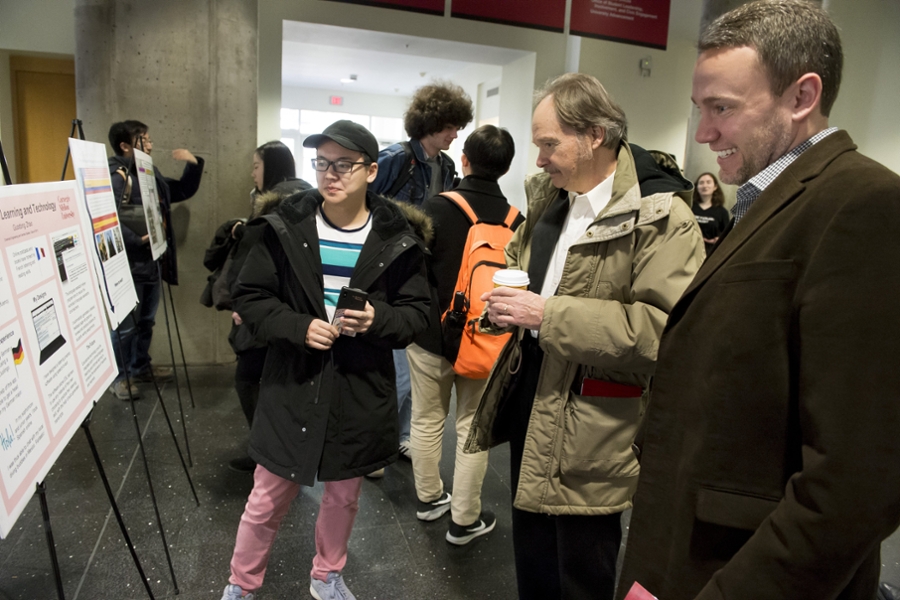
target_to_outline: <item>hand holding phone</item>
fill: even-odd
[[[346,335],[352,337],[356,336],[357,332],[364,332],[369,326],[374,315],[374,311],[367,302],[368,296],[367,292],[357,289],[344,286],[341,290],[332,323],[342,335]],[[363,318],[352,318],[353,324],[352,326],[342,321],[342,316],[346,319],[351,319],[350,315],[345,315],[347,310],[367,313],[371,310],[371,315],[367,315]]]

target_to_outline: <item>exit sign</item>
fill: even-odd
[[[329,101],[330,105],[337,106],[341,106],[343,103],[343,98],[340,96],[330,96]]]

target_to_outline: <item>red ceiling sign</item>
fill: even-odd
[[[442,16],[444,13],[444,0],[332,0],[335,1],[356,4],[388,8],[392,8]]]
[[[572,0],[570,28],[571,35],[576,35],[632,44],[665,50],[667,45],[668,24],[670,8],[670,0]]]
[[[565,11],[565,0],[543,0],[532,2],[523,2],[523,0],[452,0],[451,7],[451,17],[457,17],[559,32],[564,31]]]

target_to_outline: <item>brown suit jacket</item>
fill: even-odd
[[[662,341],[642,443],[642,464],[618,596],[623,597],[635,579],[661,599],[874,599],[880,567],[879,545],[900,523],[900,316],[900,177],[858,153],[849,135],[839,130],[809,149],[772,183],[709,258],[670,315]]]

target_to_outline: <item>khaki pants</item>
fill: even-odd
[[[481,512],[481,489],[488,463],[488,452],[467,455],[462,451],[475,413],[488,379],[476,380],[457,375],[445,358],[427,351],[414,344],[407,348],[412,394],[411,442],[413,471],[418,499],[425,502],[435,501],[443,493],[444,487],[440,475],[440,465],[444,427],[449,411],[452,386],[456,386],[457,401],[456,424],[457,440],[451,506],[452,520],[459,525],[466,526],[476,522]]]

